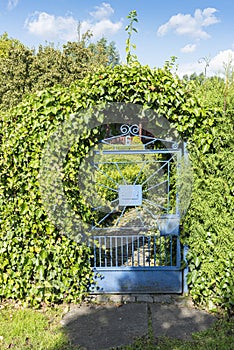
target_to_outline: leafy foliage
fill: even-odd
[[[35,304],[42,301],[55,302],[63,300],[75,301],[83,296],[92,277],[88,261],[89,249],[70,240],[54,227],[43,208],[38,183],[38,175],[40,168],[40,158],[44,144],[57,127],[73,113],[93,105],[113,102],[134,103],[152,109],[175,125],[183,138],[187,140],[194,168],[194,189],[190,209],[184,223],[184,241],[190,245],[189,261],[190,271],[188,282],[192,296],[199,303],[211,307],[220,306],[230,310],[232,306],[233,275],[231,269],[233,254],[231,247],[233,240],[233,225],[232,221],[233,203],[233,180],[232,176],[233,162],[233,114],[208,108],[196,98],[197,87],[194,81],[185,82],[172,74],[168,62],[163,69],[151,69],[134,61],[135,64],[103,68],[90,74],[68,87],[54,87],[27,97],[16,107],[9,112],[2,113],[2,145],[0,155],[1,179],[0,196],[1,223],[0,294],[2,298],[14,298],[23,299]],[[65,187],[75,212],[88,218],[90,214],[89,209],[79,195],[79,189],[75,179],[79,164],[95,140],[97,134],[88,132],[70,152],[65,165]],[[85,127],[85,120],[76,120]]]
[[[193,159],[194,175],[194,187],[191,205],[184,228],[190,245],[190,252],[188,256],[190,264],[190,271],[188,279],[191,294],[196,302],[212,310],[216,310],[220,307],[232,314],[234,305],[233,292],[234,286],[233,263],[234,259],[233,248],[233,242],[234,238],[233,229],[234,194],[232,170],[234,166],[233,150],[234,146],[233,129],[234,122],[233,117],[233,69],[230,62],[224,66],[224,78],[216,76],[209,78],[194,77],[193,81],[202,104],[214,111],[212,116],[194,133],[190,148],[190,153]]]
[[[109,65],[113,67],[114,66],[118,64],[119,64],[120,57],[118,52],[117,52],[115,44],[113,41],[108,44],[107,40],[105,38],[101,38],[96,44],[92,43],[87,47],[91,50],[91,51],[93,55],[93,60],[94,64],[99,65]],[[99,59],[98,61],[97,63],[97,59]]]
[[[55,89],[48,92],[39,93],[24,100],[20,106],[11,111],[10,115],[5,116],[2,130],[3,134],[1,156],[1,230],[0,281],[1,287],[0,292],[1,298],[14,298],[23,300],[33,305],[39,305],[42,301],[47,302],[75,301],[80,300],[87,290],[87,285],[92,281],[92,275],[89,265],[88,258],[90,254],[87,245],[79,245],[58,231],[49,220],[41,204],[38,181],[38,174],[40,167],[40,156],[45,141],[66,114],[66,109],[70,111],[70,103],[64,92]]]
[[[190,209],[184,226],[190,248],[188,257],[190,264],[190,272],[188,277],[188,281],[190,288],[190,292],[196,302],[205,306],[212,310],[217,310],[217,307],[221,307],[231,313],[233,309],[234,301],[233,297],[234,277],[232,272],[234,259],[233,246],[234,235],[233,230],[234,191],[232,170],[234,165],[233,148],[233,113],[221,114],[215,117],[210,128],[202,128],[196,131],[194,137],[194,142],[190,148],[190,153],[192,157],[194,170],[194,187]],[[202,146],[199,143],[200,133],[206,131],[207,135],[207,143]]]
[[[73,82],[84,77],[88,72],[92,72],[100,68],[100,66],[115,65],[119,62],[119,55],[113,42],[108,43],[104,37],[95,43],[89,43],[88,40],[92,35],[90,34],[84,35],[79,42],[67,42],[61,49],[55,48],[53,44],[49,44],[45,46],[40,45],[37,51],[31,49],[14,39],[10,39],[6,33],[0,36],[0,109],[6,110],[10,107],[17,105],[24,95],[40,90],[57,85],[69,86]]]
[[[192,80],[195,84],[199,98],[200,98],[205,106],[209,106],[211,109],[218,108],[224,112],[224,113],[233,110],[234,96],[234,69],[231,57],[228,61],[223,63],[223,69],[218,76],[207,77],[202,72],[199,76],[194,73],[189,77],[184,75],[184,79],[188,80]]]

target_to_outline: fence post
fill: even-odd
[[[188,270],[187,254],[189,250],[189,249],[188,245],[184,245],[183,250],[183,259],[185,263],[185,268],[183,270],[183,294],[187,294],[188,293],[187,276],[189,269]]]

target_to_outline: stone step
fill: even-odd
[[[169,304],[173,304],[178,305],[182,307],[194,307],[193,301],[190,297],[186,295],[164,294],[91,294],[87,297],[86,301],[96,304],[102,304],[111,303],[115,304],[138,303],[152,303]]]

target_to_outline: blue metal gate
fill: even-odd
[[[91,245],[93,252],[93,257],[91,263],[96,276],[96,282],[89,290],[94,293],[181,293],[183,289],[183,282],[181,264],[181,246],[179,234],[180,219],[178,181],[180,174],[182,149],[175,141],[158,139],[137,125],[121,125],[120,132],[105,138],[101,143],[102,147],[96,150],[93,165],[93,170],[95,174],[97,200],[93,210],[94,215],[93,220]]]

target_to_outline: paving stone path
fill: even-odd
[[[127,345],[133,343],[136,338],[146,336],[151,331],[155,338],[162,336],[166,336],[180,339],[191,340],[192,333],[208,329],[217,318],[204,311],[194,308],[190,300],[182,297],[165,295],[161,296],[143,295],[113,296],[101,296],[95,297],[96,305],[93,301],[80,305],[72,306],[61,322],[68,332],[72,344],[76,345],[80,345],[83,350],[105,350],[123,345]]]

